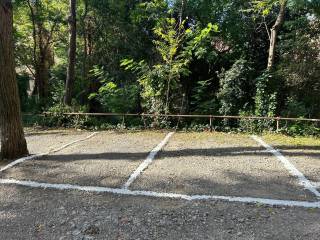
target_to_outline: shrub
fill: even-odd
[[[95,66],[93,70],[91,71],[92,75],[98,79],[102,85],[99,89],[97,93],[90,94],[89,99],[93,99],[93,98],[97,99],[102,106],[105,112],[114,112],[123,113],[134,112],[138,108],[139,88],[137,85],[131,84],[117,84],[111,76],[102,68]]]
[[[271,84],[272,75],[268,72],[264,72],[261,76],[257,78],[257,82],[256,85],[257,87],[255,99],[255,114],[256,116],[267,117],[274,117],[276,112],[277,102],[277,93],[272,89]],[[256,120],[255,123],[256,130],[261,131],[268,130],[272,130],[274,125],[274,121],[272,120]]]

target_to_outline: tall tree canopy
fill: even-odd
[[[72,0],[70,7],[66,1],[21,1],[15,5],[14,28],[17,70],[19,78],[31,82],[30,89],[19,89],[30,94],[23,106],[23,111],[46,111],[51,109],[64,108],[64,103],[70,105],[69,110],[126,112],[180,113],[240,114],[277,115],[309,117],[319,117],[320,91],[317,80],[319,76],[319,2],[315,0],[259,0],[251,1],[201,0],[150,0],[146,1],[136,0]],[[292,111],[295,105],[299,107],[300,111]]]

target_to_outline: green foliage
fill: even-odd
[[[245,93],[244,86],[246,81],[249,81],[251,68],[249,62],[243,59],[238,59],[232,66],[228,71],[222,71],[219,76],[220,80],[220,89],[218,93],[218,99],[220,100],[221,106],[219,112],[224,115],[238,115],[239,112],[243,107],[245,103],[244,101],[246,92]]]
[[[294,122],[296,123],[286,124],[286,126],[282,127],[280,132],[284,134],[286,134],[290,136],[320,136],[320,128],[316,124],[299,122]]]
[[[21,106],[22,111],[27,111],[28,105],[27,107],[28,97],[28,93],[27,93],[29,86],[29,80],[30,80],[28,75],[24,74],[22,75],[17,75],[17,82],[18,84],[19,94]]]
[[[125,113],[134,112],[138,105],[138,99],[139,89],[137,85],[129,84],[122,86],[118,86],[115,82],[106,71],[102,68],[96,66],[91,72],[93,77],[97,78],[97,80],[103,85],[99,89],[97,93],[93,93],[89,96],[89,100],[94,98],[98,100],[102,106],[104,111],[109,112],[121,113]]]
[[[320,36],[320,22],[318,18],[310,22],[306,16],[302,16],[287,21],[284,27],[286,32],[281,35],[282,40],[280,44],[281,56],[275,73],[282,79],[283,87],[284,91],[290,93],[283,96],[287,97],[288,96],[305,106],[306,110],[305,116],[312,116],[316,118],[320,118],[320,84],[319,80],[320,76],[319,42]],[[293,110],[290,115],[299,117],[298,110],[296,115]],[[286,103],[282,106],[286,109]],[[288,99],[284,99],[285,103]]]
[[[283,110],[281,115],[287,117],[291,117],[295,118],[300,117],[306,117],[308,113],[308,111],[304,103],[302,102],[297,101],[296,99],[292,97],[288,97],[286,101],[286,103],[285,110]]]
[[[213,94],[208,91],[209,88],[211,83],[211,79],[207,80],[197,82],[195,87],[193,89],[191,98],[191,102],[192,106],[194,106],[195,110],[194,113],[197,114],[212,114],[217,113],[217,112],[219,108],[219,103],[217,97]]]
[[[248,10],[252,10],[259,13],[264,16],[265,16],[269,15],[273,8],[278,6],[282,4],[287,4],[288,0],[251,0],[253,8]],[[297,0],[293,0],[295,1]]]
[[[21,72],[23,73],[17,74],[17,80],[19,92],[20,103],[21,107],[21,111],[25,113],[38,113],[42,111],[41,107],[39,104],[39,102],[36,96],[29,96],[29,90],[30,92],[29,85],[30,77],[27,73]]]
[[[72,119],[68,116],[64,115],[64,113],[72,112],[72,107],[66,106],[62,104],[58,104],[48,109],[48,116],[46,119],[46,125],[51,126],[61,126],[65,127],[70,125],[71,127],[72,125],[70,120]]]
[[[168,5],[166,1],[160,0],[151,0],[153,1],[141,2],[143,3],[138,3],[131,15],[131,18],[135,23],[144,24],[147,22],[155,23],[157,21],[161,18],[165,18],[167,10],[168,10]]]
[[[17,0],[14,4],[14,29],[15,53],[22,111],[29,112],[51,111],[53,116],[38,121],[53,126],[79,126],[87,128],[112,128],[121,129],[129,127],[141,128],[141,119],[129,118],[124,121],[118,117],[107,119],[96,117],[66,117],[63,113],[67,111],[88,111],[169,113],[277,116],[320,118],[319,47],[319,0],[247,0],[228,1],[190,0],[186,1],[148,0],[90,0],[77,2],[77,57],[73,104],[73,108],[65,108],[62,104],[67,65],[68,29],[67,19],[69,12],[68,1],[58,0],[30,1],[31,9],[27,1]],[[35,79],[37,63],[40,58],[40,41],[45,53],[47,67],[45,76],[49,78],[49,94],[47,100],[27,95],[28,81]],[[279,12],[279,6],[286,2],[285,21],[278,34],[275,61],[273,72],[261,74],[265,69],[268,55],[269,41],[267,29],[272,27]],[[177,127],[196,130],[208,130],[208,121],[203,119],[176,120],[171,118],[150,118],[142,124],[146,127]],[[261,131],[274,129],[275,125],[274,121],[229,121],[215,120],[215,127],[220,130]],[[292,124],[281,124],[282,130],[292,134],[316,134],[318,125]],[[32,8],[35,12],[35,40],[33,35]]]
[[[50,43],[55,42],[54,47],[55,52],[58,56],[56,57],[67,57],[65,43],[67,36],[62,33],[67,31],[67,22],[64,20],[67,18],[68,10],[68,3],[62,0],[50,1],[52,0],[33,1],[29,0],[27,1],[20,1],[19,4],[15,4],[14,19],[15,40],[16,44],[15,53],[17,63],[19,67],[30,72],[35,73],[35,60],[33,55],[35,50],[36,55],[40,52],[39,45],[39,40],[43,41],[47,46],[45,47],[50,48]],[[36,45],[34,44],[32,15],[28,3],[29,1],[35,15],[34,18],[36,26],[41,26],[41,30],[36,28],[35,33],[37,34]],[[48,37],[52,39],[47,43],[46,41]],[[40,38],[40,32],[42,32],[42,37]],[[63,48],[63,51],[58,51],[59,49]],[[62,55],[57,53],[62,53]]]
[[[158,37],[153,42],[159,57],[159,60],[155,63],[148,65],[145,60],[137,62],[132,59],[123,59],[121,62],[121,66],[128,70],[130,70],[138,75],[138,81],[142,88],[142,95],[144,108],[153,113],[168,113],[177,106],[177,99],[180,99],[182,95],[180,91],[181,85],[181,77],[187,76],[191,73],[188,68],[194,54],[196,58],[201,58],[205,52],[200,46],[203,41],[209,36],[212,31],[217,31],[217,26],[210,24],[205,28],[200,30],[198,29],[194,31],[189,28],[185,29],[184,26],[185,22],[179,23],[173,18],[167,18],[160,21],[154,29],[154,34]]]
[[[257,87],[255,99],[255,115],[257,116],[268,117],[274,117],[276,112],[277,102],[277,93],[272,91],[271,84],[270,84],[272,77],[272,75],[268,72],[264,72],[261,76],[257,78],[257,82],[256,85]],[[257,120],[257,128],[261,130],[261,131],[265,130],[269,130],[273,128],[273,126],[274,122],[269,120]]]

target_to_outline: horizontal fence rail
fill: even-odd
[[[115,116],[122,117],[124,122],[126,116],[147,117],[151,117],[156,118],[156,117],[179,118],[207,118],[209,121],[210,131],[214,130],[213,129],[213,120],[218,119],[224,119],[257,120],[268,120],[275,121],[276,125],[277,132],[280,128],[280,121],[306,122],[320,122],[320,119],[297,118],[283,117],[272,117],[250,116],[241,116],[219,115],[211,115],[189,114],[161,114],[139,113],[93,113],[73,112],[70,113],[61,113],[62,115],[69,116],[108,116],[110,117]],[[26,116],[32,116],[36,115],[46,117],[55,114],[51,112],[45,112],[41,114],[37,114],[25,113],[22,115]]]
[[[297,118],[279,117],[270,117],[248,116],[238,116],[216,115],[190,115],[168,114],[154,114],[140,113],[142,114],[134,113],[63,113],[63,115],[70,115],[70,116],[74,115],[93,116],[140,116],[161,117],[173,117],[177,118],[181,117],[188,118],[210,118],[231,119],[244,119],[265,120],[273,120],[277,121],[277,120],[298,121],[305,121],[316,122],[320,122],[320,119]],[[51,114],[47,112],[43,114],[46,114],[50,115]]]

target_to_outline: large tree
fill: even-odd
[[[68,65],[66,81],[66,85],[64,103],[67,105],[71,105],[73,87],[75,80],[75,74],[76,54],[76,0],[70,0],[70,15],[68,21],[69,21],[70,33],[69,47],[68,60]]]
[[[11,0],[0,0],[0,117],[1,139],[1,159],[14,159],[28,154],[27,146],[22,125],[17,80],[16,82],[15,64],[13,52],[13,16]]]

